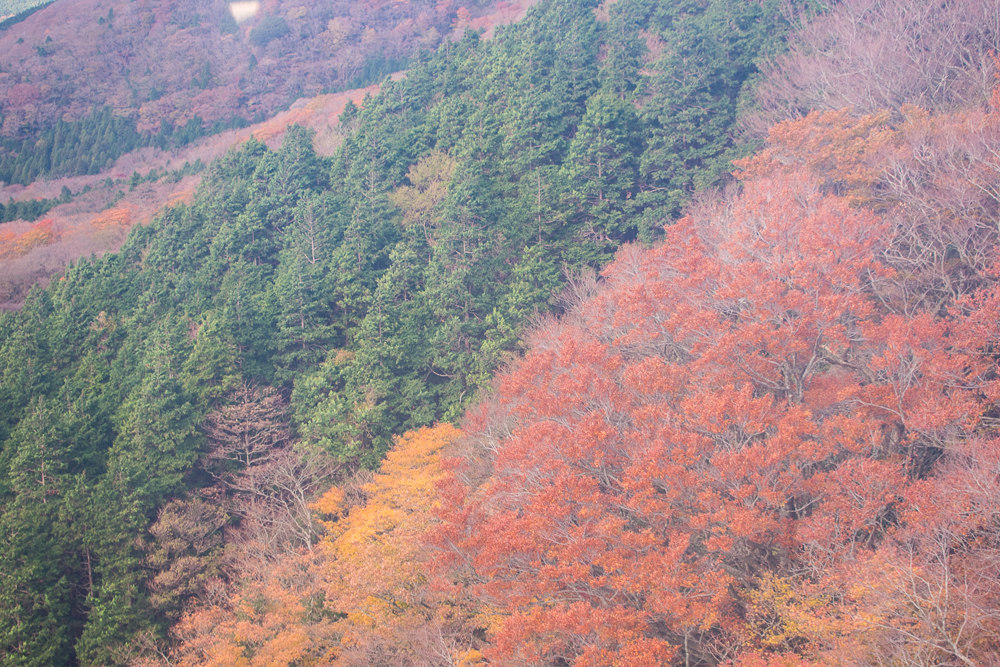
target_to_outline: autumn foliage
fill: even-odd
[[[472,646],[473,614],[464,615],[431,587],[425,570],[429,555],[423,536],[436,521],[435,510],[440,506],[437,487],[446,474],[441,464],[441,451],[452,445],[461,433],[449,424],[402,435],[377,475],[361,473],[357,478],[329,490],[311,505],[326,533],[314,544],[305,544],[294,550],[273,551],[242,529],[230,534],[227,576],[204,583],[200,598],[171,630],[176,646],[168,651],[150,638],[135,648],[143,655],[134,664],[285,666],[302,665],[436,664],[477,665],[480,654]]]
[[[769,174],[809,173],[824,192],[844,197],[854,206],[869,207],[881,214],[888,227],[881,256],[897,273],[880,281],[877,290],[893,311],[912,313],[916,309],[937,310],[985,285],[994,262],[997,228],[994,221],[1000,210],[1000,161],[995,148],[1000,140],[1000,111],[999,107],[935,115],[915,106],[904,106],[897,119],[886,111],[855,119],[848,109],[831,112],[815,112],[804,118],[779,124],[770,130],[769,146],[758,155],[740,163],[744,178],[757,179]]]
[[[997,441],[990,437],[992,407],[999,395],[992,346],[997,334],[992,231],[963,231],[962,221],[996,205],[994,158],[969,159],[996,119],[982,116],[934,119],[913,109],[899,128],[883,119],[822,115],[775,128],[770,149],[746,164],[741,195],[717,205],[706,206],[667,230],[667,241],[655,249],[626,248],[565,318],[541,325],[530,339],[531,353],[499,379],[493,395],[469,417],[490,473],[473,483],[450,482],[445,524],[436,538],[470,594],[504,616],[486,653],[492,664],[653,665],[668,664],[946,664],[993,659],[998,647],[995,506]],[[981,252],[966,268],[954,268],[962,251],[933,245],[935,229],[968,236]],[[938,178],[904,190],[892,178],[906,169]],[[975,192],[965,208],[947,205],[940,193]],[[966,137],[947,155],[930,150],[941,137]]]
[[[167,590],[174,571],[163,564],[153,582],[163,600],[190,600],[166,643],[151,634],[135,644],[139,664],[214,665],[464,665],[817,667],[821,665],[1000,665],[1000,441],[997,425],[1000,290],[997,221],[1000,211],[1000,110],[995,106],[943,113],[904,104],[887,112],[820,111],[772,127],[765,148],[736,165],[737,186],[713,199],[706,196],[653,247],[625,244],[598,279],[576,278],[557,302],[562,316],[538,319],[525,348],[466,416],[464,433],[447,423],[399,436],[377,473],[311,468],[319,450],[294,441],[280,391],[244,386],[201,424],[211,445],[205,467],[230,499],[226,544],[179,530],[204,507],[192,501],[172,503],[155,526],[150,568],[164,551],[182,553],[197,585]],[[437,150],[411,166],[389,199],[401,212],[400,227],[437,248],[456,158]],[[339,484],[320,494],[327,475],[340,475]]]
[[[0,259],[14,257],[26,254],[35,248],[51,244],[58,240],[60,234],[53,227],[53,219],[47,218],[33,223],[27,230],[20,234],[10,231],[0,231]]]
[[[694,207],[654,249],[627,245],[598,281],[579,279],[565,292],[563,317],[542,321],[527,340],[529,348],[466,418],[466,436],[448,424],[403,435],[376,475],[362,473],[321,495],[310,507],[321,536],[279,553],[257,548],[247,530],[230,534],[228,575],[202,583],[202,594],[172,631],[176,646],[160,656],[181,665],[706,665],[766,666],[996,664],[1000,645],[1000,441],[993,430],[1000,389],[994,352],[1000,341],[995,229],[987,224],[1000,199],[994,145],[997,117],[987,111],[944,116],[909,107],[901,119],[830,112],[778,125],[765,151],[741,164],[739,193]],[[434,218],[434,179],[416,179],[404,203],[416,222]],[[220,411],[207,430],[223,442]],[[235,430],[253,420],[233,418]]]
[[[364,505],[345,511],[346,499],[343,490],[334,488],[316,506],[330,517],[343,517],[328,524],[328,534],[319,544],[327,558],[324,570],[327,607],[346,616],[338,624],[341,649],[336,664],[361,666],[372,664],[410,665],[421,664],[478,665],[482,656],[470,640],[478,624],[483,623],[472,610],[447,597],[439,587],[430,586],[428,567],[430,553],[425,535],[437,522],[436,513],[441,507],[438,487],[447,475],[441,463],[442,452],[454,444],[462,434],[451,425],[446,424],[405,434],[388,455],[379,473],[360,489],[367,496]]]
[[[124,206],[118,206],[102,212],[97,215],[91,220],[91,224],[95,229],[122,228],[128,228],[132,222],[135,212],[132,207]]]
[[[944,3],[927,0],[845,0],[813,13],[802,10],[796,18],[800,24],[789,41],[789,50],[764,67],[764,76],[754,92],[759,109],[744,116],[744,126],[760,131],[779,121],[795,118],[813,110],[826,111],[850,107],[857,116],[887,109],[895,111],[908,104],[916,104],[938,113],[979,107],[989,99],[995,81],[1000,7],[993,0],[960,0]]]
[[[269,117],[295,96],[314,96],[324,89],[356,88],[373,83],[400,67],[420,49],[434,48],[454,30],[488,28],[520,17],[532,2],[462,3],[433,0],[304,2],[294,4],[262,3],[255,15],[238,25],[225,2],[198,3],[191,0],[133,3],[74,0],[59,7],[44,9],[0,35],[0,50],[9,55],[0,74],[0,136],[13,136],[52,125],[65,116],[75,119],[105,105],[136,122],[140,131],[156,133],[164,121],[182,127],[194,117],[211,123],[259,113]]]

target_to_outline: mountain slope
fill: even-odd
[[[347,470],[377,466],[395,434],[439,420],[456,420],[498,367],[521,349],[520,332],[538,313],[563,309],[562,288],[609,262],[620,246],[634,239],[653,241],[695,191],[726,177],[726,157],[740,151],[730,132],[741,92],[756,71],[755,59],[777,47],[784,27],[776,2],[620,0],[603,8],[595,1],[547,0],[487,41],[474,32],[413,59],[405,77],[383,81],[379,94],[345,108],[339,119],[345,138],[331,158],[318,154],[310,131],[292,127],[276,150],[252,139],[211,164],[193,198],[132,229],[118,252],[77,262],[47,288],[32,291],[20,312],[0,314],[0,526],[0,559],[12,569],[0,582],[0,651],[23,663],[101,665],[121,661],[134,637],[162,632],[178,611],[165,601],[194,593],[153,594],[153,578],[174,563],[152,563],[153,524],[171,502],[238,495],[225,483],[243,464],[220,468],[210,417],[260,390],[288,405],[278,417],[301,456],[322,456]],[[316,536],[307,525],[275,548],[307,547]],[[684,100],[715,110],[711,124],[702,124]]]
[[[299,96],[313,96],[325,90],[366,85],[398,68],[418,48],[433,48],[452,31],[459,7],[425,0],[406,2],[264,3],[256,14],[237,25],[225,2],[164,1],[60,0],[0,35],[0,110],[3,136],[20,136],[55,124],[57,118],[78,119],[96,106],[110,105],[116,114],[135,120],[139,132],[157,132],[164,121],[180,127],[196,116],[209,123],[222,119],[267,117]],[[488,3],[476,12],[489,13]]]

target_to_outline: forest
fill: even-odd
[[[79,260],[0,319],[0,664],[20,667],[605,666],[763,667],[1000,665],[1000,263],[1000,4],[992,0],[846,0],[830,4],[768,0],[538,0],[521,20],[484,34],[474,22],[497,7],[448,8],[456,34],[407,53],[407,70],[340,114],[342,142],[329,158],[317,152],[313,131],[293,125],[275,148],[252,137],[206,167],[194,197],[133,228],[117,251]],[[137,141],[175,141],[169,118],[153,134],[112,106],[36,129],[42,142],[10,138],[43,169],[90,157],[79,137],[116,123]],[[0,214],[45,216],[47,201],[7,204]],[[36,220],[16,243],[43,243],[52,220]],[[364,3],[366,12],[418,12],[415,3]],[[286,38],[276,21],[272,33],[260,49]]]

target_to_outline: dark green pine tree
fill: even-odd
[[[626,1],[612,4],[608,7],[609,17],[602,30],[602,42],[606,54],[600,64],[599,78],[602,88],[619,97],[622,101],[629,99],[638,86],[641,78],[640,70],[643,56],[648,50],[640,37],[640,30],[647,24],[649,6],[641,7],[639,3]]]
[[[279,339],[276,364],[280,366],[283,379],[291,379],[294,373],[319,363],[326,355],[324,350],[344,345],[343,332],[345,323],[339,320],[330,274],[333,249],[338,239],[336,205],[329,196],[310,196],[302,199],[293,213],[293,220],[283,232],[283,247],[274,281],[274,293],[281,312],[278,319]]]
[[[243,379],[238,366],[239,358],[235,344],[229,339],[219,323],[219,317],[211,311],[203,314],[199,322],[190,322],[189,327],[196,331],[191,352],[183,364],[180,378],[185,393],[199,405],[213,404],[238,387]]]
[[[149,624],[150,613],[143,585],[147,576],[136,543],[154,517],[156,508],[170,495],[183,491],[182,478],[197,459],[200,442],[196,426],[203,414],[189,402],[178,379],[177,359],[182,358],[184,349],[180,341],[184,336],[174,322],[168,320],[151,333],[144,357],[145,375],[120,406],[114,419],[117,436],[108,452],[107,469],[93,491],[93,533],[87,544],[95,559],[93,591],[88,598],[89,611],[86,624],[77,644],[77,652],[81,665],[100,665],[112,662],[111,650],[126,643],[133,634]]]
[[[279,309],[273,295],[273,267],[240,259],[230,263],[218,288],[217,300],[220,331],[235,347],[241,369],[248,377],[262,378],[270,383],[274,372],[272,358],[278,343],[274,335]]]
[[[427,345],[428,329],[433,322],[423,290],[424,270],[416,252],[400,242],[390,253],[390,267],[380,276],[367,315],[356,331],[358,350],[350,367],[347,391],[364,405],[366,397],[382,406],[380,423],[365,427],[376,436],[371,453],[381,457],[391,444],[391,434],[404,431],[416,424],[429,423],[437,417],[432,385],[444,378],[435,375]],[[362,419],[378,413],[366,406],[352,420],[361,423]]]
[[[24,409],[32,398],[53,393],[58,388],[52,372],[50,338],[51,323],[49,319],[53,313],[51,292],[35,287],[31,291],[21,311],[0,318],[0,403],[0,443],[17,424]]]
[[[32,401],[17,427],[5,443],[2,458],[3,477],[0,510],[0,559],[3,574],[0,578],[0,655],[4,656],[3,665],[27,666],[72,665],[74,658],[73,641],[82,624],[83,599],[87,593],[83,536],[68,498],[78,491],[79,439],[87,434],[79,416],[62,405],[55,405],[40,398]]]
[[[641,105],[648,147],[641,160],[642,192],[639,199],[640,209],[650,225],[676,217],[693,193],[719,183],[732,169],[731,160],[743,154],[736,143],[734,128],[741,95],[758,70],[758,64],[776,51],[789,29],[781,13],[779,0],[684,0],[671,3],[657,3],[651,13],[649,30],[661,40],[661,55],[647,67],[651,72],[636,93]]]
[[[565,213],[577,226],[577,238],[590,241],[587,245],[591,252],[611,252],[621,241],[629,239],[635,232],[634,222],[627,214],[631,198],[637,193],[639,157],[643,151],[635,108],[612,92],[605,91],[594,96],[588,102],[586,112],[578,127],[563,168],[569,187],[565,202],[567,209]]]

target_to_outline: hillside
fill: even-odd
[[[767,0],[539,0],[516,22],[483,32],[477,22],[517,16],[516,7],[392,2],[332,5],[402,26],[413,11],[437,12],[456,37],[409,55],[406,70],[367,90],[306,96],[252,128],[168,122],[144,134],[138,106],[103,107],[35,129],[6,164],[23,177],[72,164],[73,176],[8,186],[4,215],[35,217],[0,226],[0,247],[24,270],[100,242],[115,249],[79,259],[0,318],[0,657],[18,667],[326,666],[779,667],[991,665],[1000,649],[997,436],[1000,86],[966,85],[995,75],[995,60],[965,56],[997,50],[999,31],[977,29],[962,17],[1000,26],[997,3],[845,0],[832,7]],[[248,52],[279,70],[297,19],[309,24],[312,9],[264,3],[261,15],[216,40],[238,52],[260,26],[290,29]],[[162,20],[153,12],[148,34],[206,36],[198,19]],[[136,1],[97,15],[101,31],[152,6]],[[175,100],[216,90],[212,64]],[[358,43],[386,45],[376,28],[356,32]],[[849,94],[881,103],[824,108]],[[946,79],[915,76],[945,62]]]
[[[96,107],[109,105],[115,114],[133,120],[139,133],[158,132],[165,121],[179,128],[196,116],[209,125],[219,120],[267,118],[299,97],[367,85],[400,68],[418,48],[433,49],[448,35],[494,9],[492,3],[480,3],[468,9],[428,0],[405,2],[266,2],[238,24],[226,3],[101,0],[61,0],[0,34],[0,111],[3,137],[22,137],[54,125],[58,119],[77,120]]]
[[[318,536],[296,549],[272,549],[268,532],[252,520],[226,536],[233,558],[163,638],[145,635],[133,666],[218,664],[239,655],[255,665],[638,665],[644,667],[871,667],[889,665],[994,665],[1000,648],[998,365],[997,219],[1000,214],[1000,83],[991,94],[941,100],[938,85],[914,86],[910,94],[940,106],[936,112],[905,102],[870,113],[858,106],[797,116],[771,127],[761,151],[737,163],[739,186],[701,199],[651,247],[626,243],[597,279],[581,277],[568,283],[557,314],[537,319],[523,338],[524,356],[513,359],[465,414],[462,432],[449,424],[411,430],[397,438],[377,474],[349,475],[311,505]],[[807,26],[804,33],[844,39],[836,26],[866,3],[849,4]],[[802,62],[782,56],[762,90],[769,97]],[[878,5],[890,19],[941,5],[906,1]],[[856,95],[886,72],[855,71]],[[844,49],[829,69],[866,54]],[[895,73],[900,53],[879,57]],[[794,102],[802,91],[793,87],[783,102]]]
[[[302,88],[282,92],[263,79],[254,84],[257,90],[285,97],[281,103],[257,105],[244,93],[239,93],[239,113],[224,112],[217,96],[204,96],[196,108],[194,97],[224,84],[204,77],[193,88],[185,79],[159,80],[155,107],[133,101],[123,106],[106,106],[122,89],[135,90],[131,70],[109,65],[98,34],[114,27],[114,34],[135,32],[131,14],[110,23],[104,18],[82,26],[81,12],[97,11],[88,5],[61,7],[70,18],[56,21],[55,11],[16,23],[18,32],[6,36],[13,52],[25,35],[36,34],[49,45],[53,34],[63,40],[62,56],[38,51],[0,73],[0,89],[8,92],[0,103],[0,118],[21,118],[24,123],[7,126],[11,136],[0,142],[0,202],[8,209],[0,218],[0,308],[17,308],[31,287],[63,269],[70,261],[118,247],[131,225],[144,222],[166,205],[189,199],[201,177],[194,172],[251,135],[277,146],[282,127],[295,122],[317,130],[316,150],[329,155],[340,140],[336,120],[347,96],[357,103],[376,88],[358,86],[379,79],[403,63],[414,48],[433,48],[441,38],[468,28],[486,31],[487,38],[496,27],[521,18],[532,0],[512,3],[478,3],[471,13],[461,7],[435,6],[435,24],[418,5],[395,8],[355,3],[337,5],[351,17],[330,14],[325,20],[343,33],[322,60],[303,37],[289,42],[266,57],[251,38],[257,25],[253,16],[243,21],[243,34],[227,33],[202,15],[195,26],[179,27],[175,18],[187,10],[173,6],[169,18],[133,35],[137,56],[165,66],[164,53],[183,52],[184,58],[200,56],[225,68],[233,65],[219,53],[218,44],[226,40],[242,45],[241,57],[266,60],[283,86],[293,78],[285,68],[309,77],[322,70],[329,78],[331,58],[367,58],[372,54],[385,54],[386,42],[374,38],[390,19],[396,22],[394,57],[372,56],[357,74],[337,83],[326,82],[322,87],[352,86],[352,93],[303,96]],[[64,81],[74,91],[69,97],[42,99],[21,81]],[[72,70],[81,55],[105,76],[99,80]],[[415,25],[408,12],[435,38],[417,41],[403,39]],[[33,214],[20,219],[11,201]],[[176,57],[167,69],[177,75]],[[230,13],[220,5],[223,24]],[[307,60],[312,70],[301,70]],[[46,84],[37,90],[55,90]],[[277,107],[289,107],[275,116]],[[279,11],[278,3],[266,11]]]
[[[377,92],[377,85],[347,92],[300,99],[288,111],[278,113],[274,118],[236,130],[229,130],[178,149],[166,151],[151,146],[122,155],[107,171],[89,176],[74,176],[36,181],[27,186],[15,185],[0,186],[0,200],[6,208],[44,201],[55,205],[29,219],[0,224],[0,309],[16,309],[23,303],[33,284],[46,285],[49,278],[80,258],[116,249],[133,225],[147,223],[167,207],[183,202],[190,203],[201,179],[205,166],[251,137],[278,148],[287,126],[297,124],[311,129],[316,133],[313,141],[318,153],[329,156],[344,139],[338,125],[338,117],[348,101],[360,105],[366,96]]]
[[[992,107],[933,114],[912,105],[900,119],[821,111],[774,126],[764,149],[739,165],[741,186],[669,226],[663,244],[624,246],[598,279],[580,280],[564,295],[564,312],[538,320],[524,338],[525,350],[465,414],[462,431],[447,423],[398,436],[377,473],[349,475],[311,504],[317,535],[295,549],[277,548],[255,512],[225,537],[230,557],[162,639],[147,633],[137,645],[135,667],[220,664],[242,655],[253,665],[594,665],[780,667],[993,664],[1000,647],[998,369],[997,229],[978,215],[998,211],[999,94]],[[239,401],[209,417],[210,428],[249,409],[263,417],[265,400],[241,392]],[[258,461],[240,468],[240,476],[262,475],[270,466]],[[156,534],[194,509],[177,505]],[[208,552],[197,560],[201,573],[218,561]]]
[[[77,262],[46,289],[32,292],[21,310],[0,316],[0,424],[3,507],[2,560],[14,566],[0,582],[0,631],[4,652],[41,664],[99,665],[120,662],[148,636],[162,637],[193,594],[175,568],[198,567],[186,547],[168,546],[148,532],[173,500],[214,497],[227,524],[262,522],[275,544],[287,550],[312,541],[316,525],[305,505],[336,474],[377,466],[396,434],[443,419],[456,420],[499,365],[520,349],[519,334],[536,314],[564,307],[556,295],[568,281],[604,265],[624,242],[653,239],[698,187],[724,177],[738,97],[762,53],[778,48],[783,24],[774,4],[717,2],[689,11],[651,0],[620,0],[604,10],[595,2],[547,0],[487,41],[474,32],[413,59],[406,74],[338,115],[342,144],[328,158],[316,150],[331,140],[300,126],[287,130],[277,149],[251,139],[210,163],[193,194],[130,230],[118,252]],[[267,425],[265,441],[286,453],[238,454],[231,436],[240,423]],[[291,500],[280,490],[290,478],[299,489],[293,515],[268,520],[270,503]],[[718,45],[698,62],[681,56],[707,39]],[[677,86],[678,65],[705,81]],[[309,103],[285,117],[309,124]],[[239,473],[242,460],[264,465],[248,476]],[[139,173],[133,197],[154,185]],[[31,240],[52,232],[54,225],[36,224]],[[711,109],[716,125],[699,127],[698,117]],[[114,207],[106,212],[109,231],[119,222]],[[719,15],[742,30],[717,29]],[[701,110],[694,113],[682,100],[699,99]],[[683,138],[673,130],[681,122],[691,129]],[[44,468],[44,485],[29,481]]]

